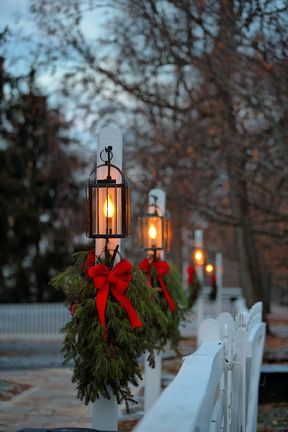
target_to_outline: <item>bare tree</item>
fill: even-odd
[[[263,241],[284,243],[288,219],[287,192],[287,126],[285,121],[288,107],[287,74],[287,36],[288,6],[271,0],[247,2],[240,0],[227,1],[197,0],[150,0],[139,2],[132,0],[105,2],[99,0],[73,1],[46,0],[32,3],[32,10],[41,29],[47,36],[46,53],[48,59],[65,56],[69,58],[71,69],[64,80],[67,88],[82,88],[87,96],[101,98],[101,108],[94,110],[94,104],[85,103],[85,113],[101,114],[124,111],[123,117],[129,122],[131,149],[139,169],[134,181],[150,187],[158,182],[165,185],[174,216],[178,216],[179,226],[192,224],[191,214],[196,211],[212,222],[234,227],[241,282],[249,305],[259,298],[265,300],[263,290],[267,278],[263,273],[263,256],[268,260],[262,249]],[[93,40],[85,37],[81,27],[85,14],[107,12],[106,33]],[[265,302],[267,312],[269,304]]]

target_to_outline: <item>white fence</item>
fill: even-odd
[[[60,329],[68,322],[70,315],[66,305],[62,303],[37,303],[33,304],[0,304],[0,338],[3,339],[23,337],[26,338],[34,337],[49,338],[61,338]],[[235,315],[235,304],[234,299],[241,298],[241,288],[223,288],[221,292],[221,309],[217,311],[217,303],[209,301],[209,287],[203,289],[193,313],[191,317],[191,325],[183,330],[183,335],[190,336],[197,333],[196,323],[200,324],[204,318],[217,316],[217,313],[225,310]],[[196,320],[194,314],[198,315]]]
[[[220,290],[220,295],[218,299],[214,301],[209,300],[209,296],[211,289],[210,287],[204,287],[201,291],[196,303],[194,305],[188,319],[190,321],[181,327],[181,332],[182,336],[187,337],[196,336],[200,325],[204,319],[209,318],[215,318],[219,313],[224,312],[228,312],[234,317],[239,311],[237,306],[237,302],[239,299],[243,299],[242,294],[242,289],[237,287],[225,287]]]
[[[61,338],[60,330],[69,321],[70,314],[66,306],[62,303],[39,303],[35,304],[0,304],[0,339],[17,338],[29,338],[38,336],[42,338]]]
[[[231,432],[256,432],[258,401],[258,390],[265,335],[265,325],[262,321],[262,303],[256,303],[250,311],[240,312],[234,320],[230,313],[222,313],[215,319],[207,319],[201,324],[198,337],[201,344],[196,352],[184,358],[182,367],[173,381],[165,390],[151,409],[134,430],[136,432],[216,432],[220,431]]]
[[[229,287],[221,288],[219,295],[219,302],[218,299],[214,301],[209,300],[209,297],[211,289],[210,287],[204,287],[201,291],[199,296],[197,300],[197,322],[201,323],[205,318],[210,317],[216,317],[219,313],[224,312],[229,312],[233,317],[238,311],[236,306],[237,300],[242,298],[242,289],[237,287]]]

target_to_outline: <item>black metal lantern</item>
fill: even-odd
[[[127,181],[121,170],[110,162],[113,157],[112,146],[105,147],[105,151],[107,156],[107,160],[103,160],[103,150],[99,156],[104,163],[97,166],[90,174],[87,189],[87,236],[90,238],[123,238],[127,237],[129,233],[130,215],[130,195]]]
[[[148,212],[144,216],[139,218],[138,227],[139,239],[141,247],[145,250],[159,251],[165,249],[165,231],[164,216],[160,215],[161,211],[157,204],[157,197],[153,196],[154,200],[153,204],[149,205]]]

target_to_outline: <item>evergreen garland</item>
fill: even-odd
[[[167,320],[159,306],[157,290],[148,286],[146,278],[140,269],[132,268],[132,279],[125,294],[132,304],[142,323],[141,327],[133,328],[125,310],[109,291],[106,307],[106,332],[101,325],[95,305],[95,288],[92,280],[87,275],[87,269],[91,261],[86,252],[81,252],[75,255],[75,262],[62,273],[55,276],[52,281],[53,287],[65,290],[68,305],[73,305],[71,319],[62,330],[65,336],[63,348],[64,356],[64,364],[73,360],[74,364],[72,382],[77,383],[77,396],[87,404],[91,401],[93,402],[101,395],[109,400],[111,391],[116,397],[119,404],[123,399],[127,403],[133,400],[129,388],[129,383],[138,386],[137,382],[141,377],[141,369],[138,362],[139,356],[146,351],[150,352],[149,365],[154,366],[153,350],[159,348],[156,342],[155,333],[150,329],[156,327],[160,329],[167,324]],[[101,263],[100,258],[96,262]]]
[[[159,304],[163,313],[167,317],[166,326],[154,327],[155,337],[162,349],[168,343],[177,354],[180,354],[179,349],[179,343],[182,339],[179,328],[180,322],[185,322],[188,309],[188,302],[183,289],[181,276],[173,264],[169,264],[169,269],[167,273],[161,277],[175,306],[175,310],[171,310],[159,282],[158,273],[152,261],[149,274],[146,273],[151,282],[151,286],[157,289],[159,296]],[[141,264],[147,260],[145,260],[140,264],[140,268],[146,267]]]

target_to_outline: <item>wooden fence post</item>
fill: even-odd
[[[155,350],[154,352],[155,358],[155,368],[151,368],[147,360],[148,354],[145,354],[144,371],[144,409],[146,413],[158,398],[161,392],[161,382],[162,360],[162,353]],[[166,205],[166,195],[164,191],[160,189],[154,189],[150,191],[148,199],[148,206],[154,202],[153,196],[157,196],[157,204],[160,210],[161,215],[165,215]],[[164,251],[160,251],[159,259],[164,260]]]
[[[220,339],[223,340],[224,344],[225,365],[224,370],[224,428],[225,432],[231,432],[231,423],[232,419],[231,416],[232,394],[232,371],[233,365],[232,361],[233,357],[233,341],[234,321],[231,314],[227,312],[224,312],[217,316],[217,321],[219,328],[220,335]]]
[[[118,407],[116,398],[111,391],[109,400],[101,396],[92,404],[92,427],[100,431],[117,432],[118,428]],[[123,150],[122,145],[122,134],[118,129],[110,127],[102,128],[98,136],[97,151],[97,165],[101,163],[100,155],[101,151],[105,149],[105,147],[112,146],[113,158],[112,163],[119,168],[122,169],[122,154]],[[105,245],[105,239],[95,239],[95,254],[99,255],[103,252]],[[109,247],[114,249],[118,244],[120,250],[120,239],[109,239]],[[100,179],[105,176],[105,168],[101,168],[97,170],[97,178]]]
[[[196,229],[194,235],[194,247],[197,248],[202,249],[204,248],[203,241],[203,231],[200,229]],[[196,261],[195,264],[195,268],[198,279],[201,284],[202,288],[204,284],[204,266],[202,265],[198,265]]]
[[[221,252],[217,252],[215,256],[215,272],[217,289],[216,300],[216,316],[221,313],[222,303],[222,297],[223,277],[223,255]]]
[[[203,265],[198,265],[196,261],[195,260],[194,266],[195,264],[195,269],[197,277],[201,285],[201,290],[200,290],[196,304],[197,324],[197,345],[199,348],[199,329],[202,322],[204,318],[204,299],[203,295],[204,279],[204,270]],[[200,229],[196,229],[194,235],[194,247],[196,248],[203,249],[203,231]]]

